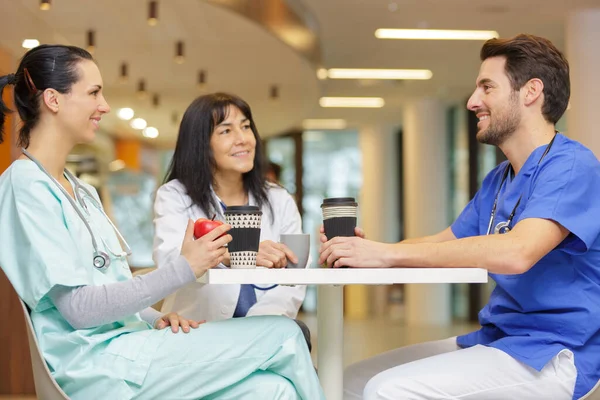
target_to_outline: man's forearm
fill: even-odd
[[[415,238],[405,239],[399,243],[407,244],[430,243],[438,243],[456,239],[451,229],[449,227],[444,230],[434,235],[427,236]]]
[[[402,240],[399,244],[410,244],[429,243],[439,243],[440,241],[436,239],[436,235],[431,235],[433,236],[427,236]]]
[[[479,236],[449,241],[435,242],[418,241],[414,242],[406,241],[396,244],[389,255],[388,264],[399,267],[470,267],[483,268],[493,273],[506,274],[518,274],[527,271],[532,264],[527,254],[527,250],[517,239],[507,235],[496,235],[492,236]]]
[[[388,265],[414,267],[473,267],[484,268],[493,273],[502,274],[520,274],[526,272],[542,258],[560,244],[569,234],[568,230],[553,220],[538,218],[529,218],[521,221],[507,234],[484,235],[433,243],[420,243],[414,244],[400,243],[387,248],[383,257],[388,257],[383,262]]]

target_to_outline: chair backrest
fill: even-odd
[[[34,381],[37,397],[40,400],[62,400],[69,399],[53,378],[38,345],[37,339],[33,327],[28,309],[24,302],[20,300],[23,310],[25,318],[31,357]]]

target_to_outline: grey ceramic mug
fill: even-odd
[[[306,268],[309,256],[310,246],[310,234],[280,234],[280,243],[284,244],[295,254],[298,259],[298,263],[293,263],[288,260],[287,264],[287,268]]]

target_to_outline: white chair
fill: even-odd
[[[38,345],[37,339],[32,324],[28,308],[22,300],[20,300],[24,313],[27,330],[32,366],[34,381],[37,397],[40,400],[67,400],[69,399],[53,378]]]

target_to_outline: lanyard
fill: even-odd
[[[510,171],[512,168],[509,162],[505,169],[497,192],[494,201],[491,213],[487,231],[486,235],[489,235],[495,218],[498,200],[499,196],[502,186],[506,180]],[[511,230],[510,225],[511,224],[517,209],[521,201],[522,197],[522,192],[518,200],[515,205],[511,212],[507,221],[499,223],[496,230],[502,234],[507,233]],[[538,161],[537,165],[539,165],[544,158],[549,152],[553,144],[556,137],[556,133]]]

